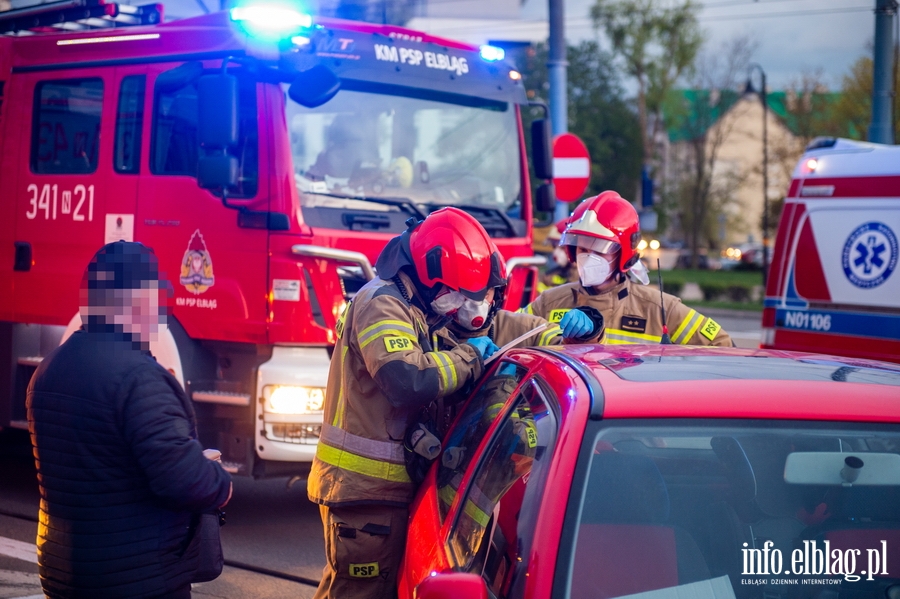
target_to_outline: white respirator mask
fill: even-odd
[[[591,253],[582,253],[577,255],[576,260],[577,268],[581,282],[584,287],[592,287],[600,285],[607,281],[613,273],[612,265],[605,259],[598,255]]]
[[[467,300],[463,294],[455,290],[447,290],[439,295],[431,302],[430,306],[433,311],[439,315],[444,316],[448,315],[460,309]]]
[[[467,299],[453,316],[455,321],[461,326],[467,330],[476,331],[483,327],[490,313],[492,302],[485,301],[479,302]]]

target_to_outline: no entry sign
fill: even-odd
[[[556,196],[559,201],[568,202],[578,200],[587,188],[590,177],[590,160],[588,150],[579,137],[568,132],[554,137],[552,150],[554,182],[556,190]]]

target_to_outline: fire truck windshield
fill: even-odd
[[[526,228],[520,217],[522,176],[516,112],[509,104],[497,102],[476,106],[411,97],[344,89],[326,104],[311,110],[287,99],[287,116],[295,175],[305,222],[312,226],[350,230],[365,230],[389,233],[403,231],[405,220],[451,204],[471,212],[496,237],[516,237]]]

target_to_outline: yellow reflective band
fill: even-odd
[[[661,341],[661,337],[647,334],[628,331],[617,329],[607,329],[607,334],[631,340],[635,343],[640,343],[644,341],[648,341],[654,343],[658,343]]]
[[[708,318],[706,322],[700,331],[702,335],[711,341],[713,341],[722,327],[712,319]]]
[[[364,341],[360,343],[360,349],[364,348],[372,342],[380,337],[387,335],[392,335],[395,337],[403,337],[415,343],[419,340],[416,337],[398,329],[383,329],[385,330],[380,330],[371,335]]]
[[[549,345],[553,339],[561,334],[561,330],[558,326],[554,326],[549,328],[541,334],[539,340],[538,345],[541,346]]]
[[[551,322],[556,323],[560,322],[565,315],[571,309],[556,309],[550,311],[549,316],[547,320]]]
[[[482,510],[471,500],[467,500],[464,510],[464,513],[474,520],[478,524],[485,529],[490,521],[490,516]]]
[[[339,339],[342,337],[343,332],[347,315],[352,304],[352,300],[346,304],[344,309],[341,314],[336,323],[335,328],[336,337]]]
[[[408,351],[413,349],[415,343],[407,336],[385,336],[383,340],[385,345],[386,350],[390,353],[401,351]]]
[[[680,344],[688,344],[690,340],[694,335],[702,323],[703,319],[699,314],[695,321],[691,326],[689,330],[685,333],[684,338],[680,340]]]
[[[521,312],[529,314],[534,314],[532,306],[532,304],[530,304],[525,307],[520,309],[519,312]]]
[[[692,309],[681,323],[674,333],[672,333],[672,340],[677,343],[680,338],[680,336],[688,325],[693,317],[698,313]]]
[[[343,385],[339,386],[337,405],[333,422],[333,426],[340,426],[343,424],[344,408],[344,404],[342,395],[343,393]],[[341,368],[343,372],[345,365],[345,360],[349,345],[344,345],[341,352],[340,363]]]
[[[349,576],[357,578],[373,578],[379,576],[379,567],[377,562],[373,562],[369,563],[357,564],[349,563]]]
[[[411,335],[415,338],[415,329],[408,322],[397,320],[383,320],[375,323],[366,328],[357,335],[357,339],[362,348],[366,345],[374,338],[378,336],[379,332],[390,331],[402,335]]]
[[[441,352],[428,352],[433,355],[436,364],[441,378],[443,390],[448,390],[449,380],[449,376]]]
[[[447,361],[447,366],[450,372],[452,381],[452,388],[455,390],[458,384],[458,379],[456,370],[451,356],[445,353],[444,355]]]
[[[335,448],[320,442],[317,446],[316,457],[323,462],[339,468],[378,479],[399,483],[410,483],[411,481],[404,465],[375,460],[354,454],[348,451]]]
[[[439,495],[440,500],[444,502],[448,507],[451,506],[457,494],[457,490],[453,486],[448,484],[440,488],[438,495]]]

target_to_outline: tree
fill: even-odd
[[[867,55],[858,59],[851,68],[849,73],[843,77],[841,92],[841,97],[834,110],[834,118],[836,122],[848,123],[847,131],[841,134],[851,138],[863,140],[867,139],[869,126],[871,122],[871,111],[873,84],[873,59]],[[900,87],[895,76],[894,103],[894,138],[896,144],[900,139]],[[894,68],[900,68],[899,64]]]
[[[601,51],[596,42],[584,41],[577,46],[569,47],[567,53],[568,66],[567,86],[569,129],[585,142],[591,157],[591,176],[587,193],[593,195],[605,190],[614,189],[625,195],[636,186],[639,179],[642,153],[640,128],[633,110],[629,107],[608,53]],[[545,43],[530,49],[520,66],[529,99],[544,99],[549,89],[547,66],[548,51]]]
[[[736,111],[746,110],[746,105],[739,103],[738,82],[745,72],[755,46],[748,38],[738,38],[701,57],[691,80],[691,89],[669,94],[666,112],[669,127],[682,132],[685,141],[672,148],[671,175],[663,193],[665,206],[676,213],[679,224],[691,250],[691,268],[698,267],[700,246],[717,246],[715,232],[720,220],[735,212],[728,210],[736,201],[735,194],[747,175],[738,164],[720,162],[720,151],[740,118]]]
[[[661,113],[663,102],[677,80],[690,71],[703,41],[697,18],[699,6],[688,0],[671,8],[663,7],[655,0],[597,0],[590,13],[596,28],[605,32],[611,44],[613,55],[624,63],[625,72],[637,81],[637,104],[638,118],[643,138],[644,162],[648,164],[654,159],[655,140],[661,129]]]

